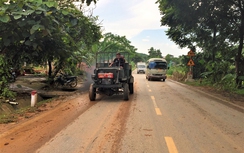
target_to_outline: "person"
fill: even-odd
[[[115,66],[123,68],[125,63],[125,59],[123,57],[119,52],[118,54],[117,52],[116,57],[109,66],[110,68],[114,63],[115,65]]]

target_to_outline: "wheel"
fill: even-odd
[[[127,101],[129,100],[129,88],[127,83],[126,82],[123,86],[123,92],[124,100]]]
[[[55,81],[54,84],[54,88],[58,88],[60,85],[61,84],[57,81]]]
[[[89,97],[90,101],[95,101],[96,97],[96,88],[93,87],[93,84],[91,84],[89,90]]]
[[[71,85],[69,86],[73,88],[77,86],[77,78],[76,78],[71,82],[70,83],[69,85]]]
[[[153,80],[149,77],[148,76],[148,81],[152,81]]]
[[[130,94],[133,94],[134,92],[134,88],[133,83],[129,83],[129,88]]]
[[[161,80],[164,82],[165,82],[165,79]]]

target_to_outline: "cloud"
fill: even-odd
[[[115,1],[111,0],[100,0],[102,1],[98,1],[96,8],[94,11],[94,15],[99,15],[99,19],[104,21],[101,23],[103,24],[105,28],[105,32],[110,32],[118,34],[127,36],[127,38],[131,38],[139,33],[145,29],[156,29],[163,28],[165,27],[160,27],[160,18],[161,18],[159,10],[157,6],[158,6],[155,2],[148,0],[131,0],[130,3],[125,3],[124,0],[119,0]]]
[[[171,41],[168,38],[164,32],[169,28],[165,27],[161,27],[160,21],[161,17],[158,7],[158,4],[155,4],[155,1],[149,0],[132,0],[128,1],[120,0],[99,0],[96,5],[90,6],[95,9],[92,14],[99,17],[100,22],[102,20],[102,25],[105,30],[104,33],[109,32],[123,36],[126,36],[138,50],[138,52],[144,53],[148,53],[148,50],[151,46],[162,51],[163,56],[170,54],[177,56],[187,53],[187,49],[181,49]]]
[[[143,42],[149,42],[151,40],[147,39],[142,39]]]

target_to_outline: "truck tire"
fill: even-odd
[[[127,83],[126,82],[123,86],[123,96],[125,101],[128,101],[129,99],[129,88]]]
[[[134,87],[133,83],[129,83],[129,88],[130,94],[133,94],[134,92]]]
[[[96,88],[93,87],[93,84],[91,84],[89,90],[89,97],[90,101],[95,101],[96,99]]]

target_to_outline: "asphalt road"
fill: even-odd
[[[110,152],[133,153],[188,153],[244,153],[244,116],[243,112],[238,111],[199,93],[173,82],[165,80],[167,82],[154,81],[150,82],[146,80],[143,74],[139,75],[135,74],[135,94],[130,96],[130,101],[126,102],[122,101],[122,96],[113,96],[111,97],[99,96],[98,101],[91,107],[44,145],[36,151],[39,153],[65,153]]]

